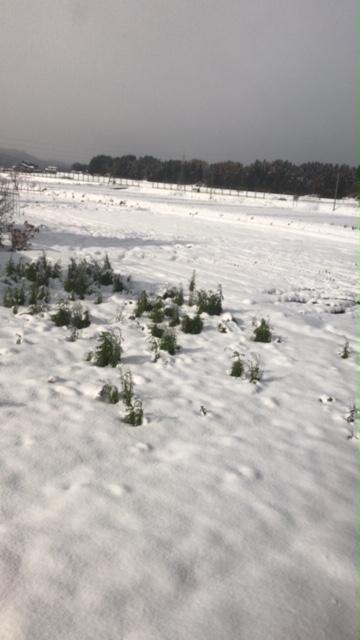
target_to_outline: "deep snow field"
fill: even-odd
[[[29,250],[15,254],[0,252],[0,640],[355,640],[358,636],[358,483],[359,423],[356,409],[359,405],[358,349],[358,207],[339,203],[333,214],[332,203],[250,198],[155,189],[144,183],[121,190],[109,185],[40,178],[20,192],[20,214],[31,223],[44,225]],[[55,326],[50,317],[65,294],[59,280],[51,281],[51,301],[41,314],[31,315],[21,306],[16,314],[1,304],[8,286],[3,280],[8,259],[34,261],[44,252],[52,264],[60,260],[64,275],[71,258],[103,261],[106,253],[115,272],[132,279],[129,292],[113,293],[111,286],[102,287],[103,304],[96,304],[95,293],[80,303],[90,312],[91,324],[71,343],[68,328]],[[152,323],[147,314],[133,318],[138,293],[163,294],[167,287],[183,285],[185,301],[180,314],[194,315],[195,307],[188,307],[188,284],[195,269],[197,289],[214,290],[221,284],[224,298],[220,317],[203,314],[204,332],[194,336],[175,328],[179,349],[173,357],[163,350],[156,362],[148,339]],[[106,381],[121,387],[120,373],[130,371],[145,414],[143,426],[133,427],[124,422],[125,403],[105,404],[97,396]],[[99,368],[84,358],[95,347],[101,331],[117,327],[121,330],[123,354],[118,368]],[[229,375],[236,351],[247,361],[261,357],[264,378],[256,383]],[[253,342],[253,331],[263,317],[273,330],[271,343]],[[340,357],[347,340],[351,351],[348,359]]]

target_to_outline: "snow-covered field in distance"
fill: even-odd
[[[112,293],[111,287],[103,287],[103,304],[95,304],[95,294],[81,302],[90,312],[91,323],[74,342],[68,342],[69,330],[54,325],[50,318],[64,292],[58,281],[53,281],[50,307],[42,314],[30,316],[22,306],[17,314],[0,304],[0,640],[183,640],[194,637],[198,640],[352,640],[358,636],[358,467],[359,421],[348,422],[352,406],[358,407],[358,205],[317,202],[265,199],[156,189],[144,183],[119,190],[112,186],[38,177],[35,190],[21,190],[20,211],[30,223],[44,225],[24,259],[36,259],[44,251],[51,262],[61,261],[64,274],[71,257],[102,260],[107,253],[114,271],[132,279],[130,293]],[[183,284],[187,303],[187,285],[195,269],[197,289],[214,290],[221,284],[224,297],[221,317],[203,314],[204,332],[193,336],[176,329],[179,350],[174,357],[164,352],[155,363],[148,338],[152,322],[146,315],[133,319],[138,292],[163,293],[167,286]],[[124,404],[106,405],[96,398],[106,380],[121,387],[120,368],[98,368],[83,358],[95,347],[101,330],[119,327],[123,340],[122,371],[132,371],[136,395],[143,403],[145,423],[136,429],[123,423]],[[248,361],[260,355],[265,371],[259,384],[229,376],[235,350]],[[254,343],[251,336],[261,318],[269,319],[274,338],[270,344]],[[0,251],[0,277],[11,254]],[[339,356],[347,339],[352,353],[347,360]],[[8,286],[0,281],[0,301]],[[185,303],[181,313],[195,314]]]

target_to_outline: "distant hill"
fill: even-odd
[[[46,160],[42,160],[24,151],[20,151],[16,149],[0,148],[0,166],[11,167],[19,162],[24,161],[29,163],[38,165],[42,169],[50,165],[56,166],[61,170],[69,170],[70,166],[63,162],[51,159]]]

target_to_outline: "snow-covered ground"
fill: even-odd
[[[71,257],[102,260],[107,253],[114,271],[132,279],[130,293],[112,293],[111,287],[102,287],[103,304],[95,304],[95,294],[80,303],[90,311],[91,324],[71,343],[68,330],[49,320],[64,292],[57,279],[52,282],[50,306],[38,316],[0,306],[0,640],[353,640],[358,637],[358,413],[350,410],[358,407],[358,210],[356,204],[332,208],[331,202],[281,201],[154,189],[144,184],[119,190],[114,186],[39,178],[35,188],[21,191],[20,211],[30,223],[44,225],[29,251],[21,252],[27,262],[43,253],[54,263],[60,259],[64,275]],[[137,296],[143,289],[154,296],[182,283],[186,302],[180,313],[194,315],[194,308],[187,308],[189,281],[195,269],[197,289],[214,290],[221,284],[224,298],[221,316],[202,315],[204,331],[194,336],[175,328],[180,348],[174,357],[162,350],[156,362],[150,348],[149,331],[152,323],[147,315],[133,319]],[[124,424],[124,402],[110,406],[96,398],[105,381],[121,387],[120,370],[133,373],[136,397],[142,401],[145,420],[139,428]],[[121,366],[103,369],[85,360],[85,355],[96,347],[99,332],[117,327],[121,330],[123,351]],[[264,372],[262,380],[255,384],[229,375],[236,350],[247,362],[260,355]],[[252,341],[254,327],[263,318],[270,320],[272,342],[265,344]],[[0,277],[11,254],[1,251]],[[340,355],[347,340],[352,353],[347,360]],[[8,285],[0,281],[0,303]]]

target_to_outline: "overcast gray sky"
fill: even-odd
[[[21,149],[45,159],[88,162],[92,156],[102,153],[113,155],[153,155],[162,159],[197,158],[209,161],[234,160],[247,164],[257,160],[284,159],[298,164],[309,160],[358,165],[358,85],[358,0],[0,0],[0,146]]]

